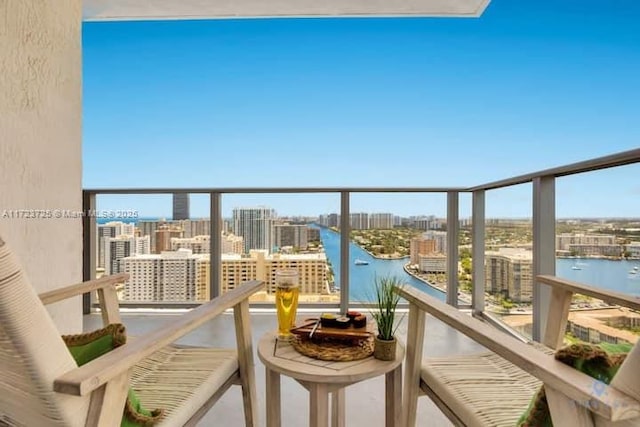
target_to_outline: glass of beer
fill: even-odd
[[[290,329],[294,326],[296,317],[299,293],[299,276],[297,270],[277,270],[275,276],[276,288],[276,292],[275,296],[278,321],[278,339],[289,339],[291,335]]]

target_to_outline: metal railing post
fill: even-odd
[[[82,218],[83,242],[83,281],[91,280],[96,278],[96,260],[98,252],[97,229],[97,223],[95,214],[96,208],[96,194],[90,192],[82,191],[82,208],[84,214]],[[93,293],[85,293],[83,296],[83,314],[89,314],[91,311]]]
[[[472,308],[473,314],[480,314],[484,311],[485,303],[485,234],[486,230],[485,217],[485,190],[473,191],[472,198]]]
[[[551,176],[533,178],[533,248],[532,279],[533,319],[532,336],[535,341],[540,341],[544,335],[551,293],[548,286],[539,283],[534,279],[540,274],[555,275],[555,225],[556,221],[555,204],[555,178]]]
[[[221,199],[221,192],[210,192],[210,256],[209,295],[211,299],[218,297],[221,293],[222,259],[221,261],[222,251],[222,246],[221,242],[222,228]]]
[[[349,264],[350,254],[349,248],[350,240],[350,193],[347,191],[341,191],[341,200],[340,235],[340,309],[341,313],[345,313],[348,309],[349,305],[349,274],[350,262]]]
[[[458,265],[459,251],[458,247],[459,237],[459,192],[450,190],[447,194],[447,287],[446,300],[447,304],[458,307]]]

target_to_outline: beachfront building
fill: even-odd
[[[571,233],[561,233],[556,236],[556,250],[561,254],[566,253],[570,253],[572,249],[571,246],[577,247],[580,246],[590,246],[592,247],[604,245],[615,245],[616,241],[615,236],[611,235],[595,234]]]
[[[430,253],[432,254],[421,255],[423,254],[418,255],[418,263],[420,272],[424,273],[433,274],[445,274],[447,267],[446,263],[447,259],[446,255],[439,253]]]
[[[573,256],[586,257],[613,257],[618,258],[622,256],[624,248],[620,245],[616,244],[571,244],[568,246],[569,250],[569,254]]]
[[[394,225],[394,215],[391,213],[371,213],[369,220],[369,227],[373,229],[392,229]]]
[[[497,251],[485,252],[485,289],[489,292],[495,294],[501,294],[506,298],[518,303],[527,303],[532,301],[532,252],[522,248],[501,248]]]
[[[640,259],[640,242],[631,242],[631,243],[625,246],[625,250],[627,253],[628,257],[633,258]]]
[[[410,241],[410,264],[416,265],[420,263],[419,256],[423,255],[428,255],[436,252],[436,241],[433,239],[426,239],[422,237],[417,238],[412,238]]]

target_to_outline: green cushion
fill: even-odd
[[[77,364],[81,366],[93,360],[126,343],[126,330],[124,324],[110,324],[103,328],[89,333],[72,335],[64,335],[62,337],[70,352]],[[163,411],[158,409],[150,411],[143,408],[138,397],[133,389],[129,388],[128,394],[121,423],[121,427],[151,426],[162,417]]]
[[[578,343],[558,350],[555,355],[556,359],[585,373],[603,383],[609,384],[632,347],[632,344],[616,344],[602,343],[598,345],[582,343]],[[518,427],[552,427],[553,425],[544,389],[542,386],[518,422]]]
[[[103,328],[89,333],[73,335],[65,335],[61,336],[78,366],[81,366],[93,360],[126,343],[126,330],[123,324],[110,324]]]

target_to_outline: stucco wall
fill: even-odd
[[[81,281],[82,232],[80,219],[46,218],[18,218],[22,213],[15,211],[21,209],[38,209],[55,216],[53,209],[81,211],[81,7],[81,0],[0,0],[0,235],[16,252],[37,292],[41,292]],[[82,315],[80,298],[52,305],[49,310],[61,332],[81,331]]]

